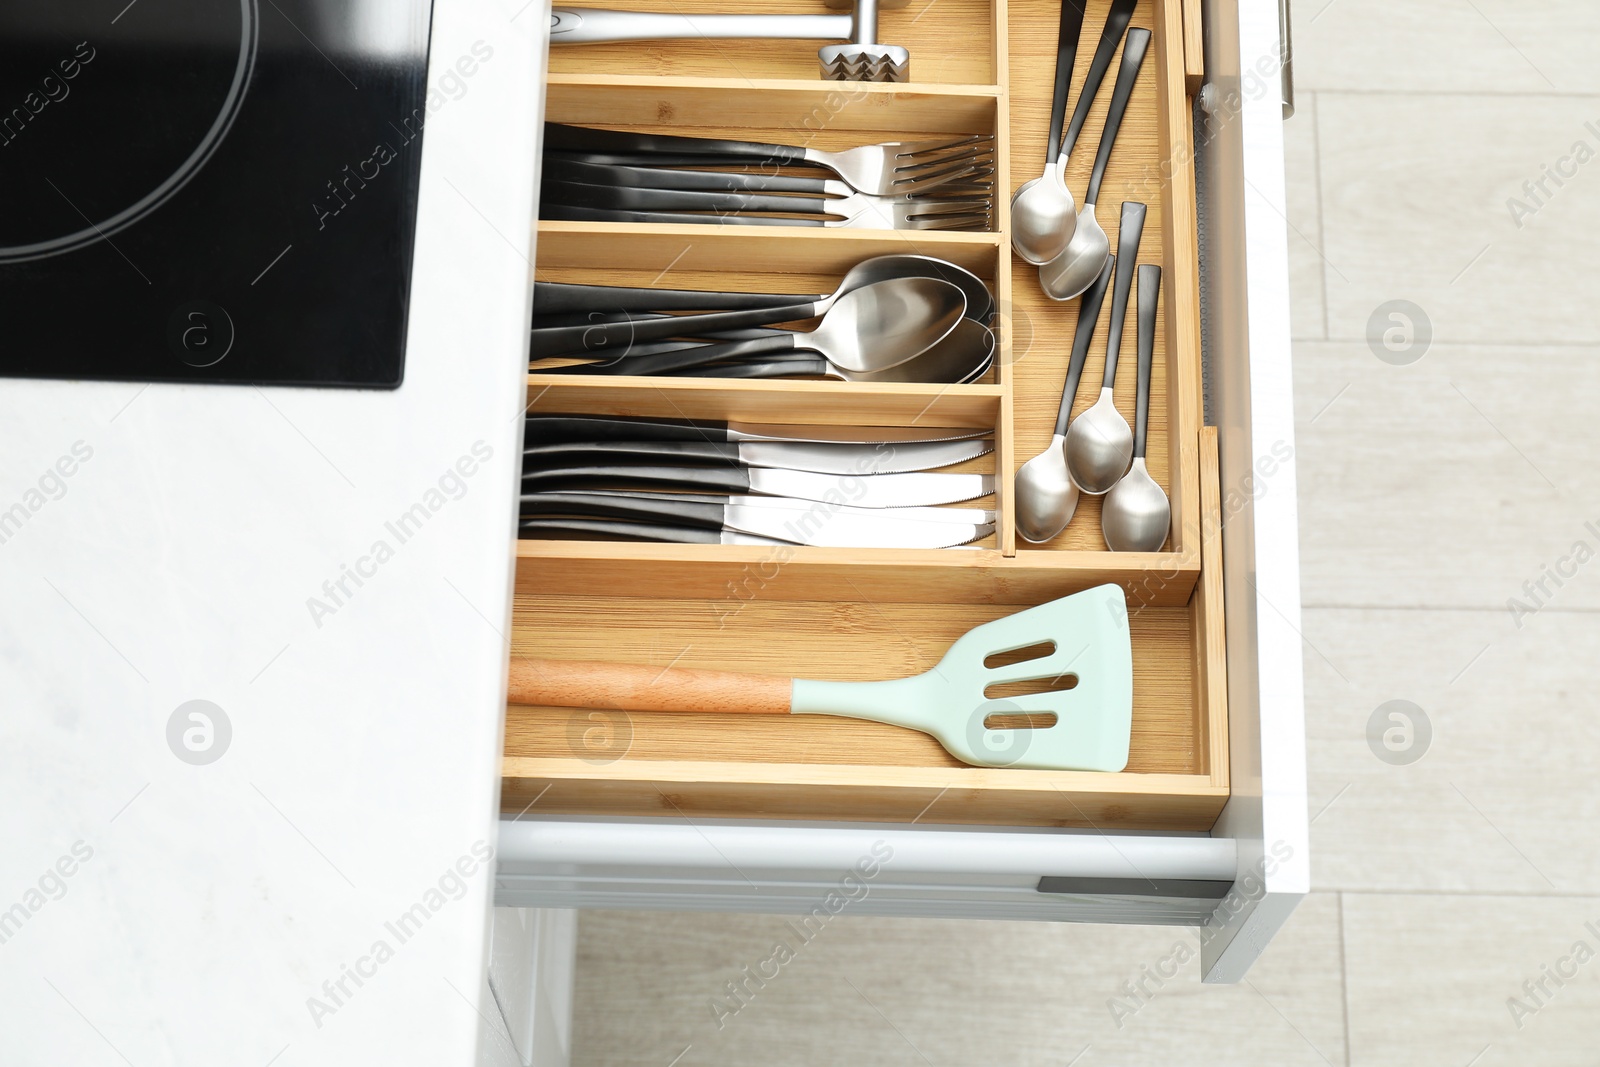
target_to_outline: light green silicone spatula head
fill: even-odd
[[[1128,760],[1132,715],[1132,659],[1125,596],[1120,586],[1106,584],[1031,608],[973,629],[955,642],[938,664],[924,674],[902,680],[856,683],[794,680],[791,709],[795,713],[840,715],[890,723],[927,732],[959,759],[978,766],[1121,772]],[[1050,682],[1046,692],[990,697],[985,690],[1019,682]],[[1004,663],[1003,654],[1038,647],[1041,655],[1018,662]],[[1041,725],[1017,726],[1024,717]],[[985,666],[996,658],[1002,665]]]

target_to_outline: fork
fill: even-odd
[[[547,156],[543,165],[543,179],[592,185],[664,190],[693,190],[723,192],[793,193],[840,197],[856,196],[856,190],[843,181],[790,175],[743,172],[689,170],[625,165],[596,164],[568,156]],[[932,192],[927,187],[888,194],[891,198],[937,200],[976,196],[992,200],[994,167],[956,164]]]
[[[542,184],[541,218],[555,220],[801,226],[910,230],[989,229],[991,201],[984,199],[940,201],[877,197],[858,194],[836,199],[825,199],[758,194],[639,189],[583,185],[563,182],[546,182]],[[733,214],[740,211],[800,213],[830,217],[786,218],[770,214]],[[708,214],[677,214],[673,211],[704,211]]]
[[[800,146],[618,131],[545,123],[544,148],[555,151],[600,154],[588,157],[589,162],[622,163],[655,162],[676,164],[729,165],[750,161],[780,166],[816,165],[831,171],[858,192],[882,196],[912,192],[950,180],[952,164],[993,165],[993,137],[976,135],[918,141],[896,141],[831,152]]]

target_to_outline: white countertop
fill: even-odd
[[[429,85],[481,41],[494,51],[470,77],[452,79],[427,125],[405,385],[395,392],[69,382],[0,381],[0,515],[20,504],[27,514],[0,528],[0,991],[7,1010],[1,1057],[7,1064],[235,1064],[470,1063],[476,1038],[494,833],[529,289],[534,150],[542,91],[543,19],[494,0],[437,0]],[[169,718],[195,699],[221,707],[232,735],[214,763],[187,763],[169,743]],[[366,574],[336,590],[347,565]],[[412,529],[393,525],[420,503]]]

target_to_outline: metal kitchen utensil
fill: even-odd
[[[1126,33],[1122,60],[1085,198],[1085,203],[1070,240],[1060,254],[1038,268],[1044,294],[1055,300],[1067,300],[1082,293],[1098,276],[1109,250],[1109,240],[1094,214],[1106,168],[1151,38],[1149,31],[1134,27]]]
[[[1071,211],[1071,195],[1055,171],[1056,157],[1075,58],[1084,18],[1084,11],[1078,0],[1061,0],[1055,75],[1043,170],[1040,176],[1027,181],[1014,192],[1011,204],[1013,250],[1026,261],[1037,264],[1051,257],[1037,258],[1033,250],[1038,242],[1059,227],[1061,216],[1060,204],[1064,195],[1067,213]]]
[[[534,310],[537,315],[695,310],[739,310],[788,306],[802,302],[818,302],[828,299],[828,294],[817,296],[683,290],[658,290],[649,288],[536,282],[534,286]],[[959,287],[966,298],[966,317],[987,324],[995,309],[992,294],[985,283],[969,271],[945,260],[917,254],[896,254],[872,257],[856,264],[841,281],[840,291],[877,281],[903,277],[934,277]]]
[[[876,42],[879,0],[856,0],[852,15],[705,15],[558,7],[551,11],[550,40],[552,44],[577,44],[635,40],[686,38],[739,39],[743,38],[844,40],[849,43],[825,46],[818,53],[824,80],[902,82],[909,80],[909,53],[904,47]]]
[[[644,189],[770,194],[800,194],[835,198],[869,197],[875,200],[937,200],[968,198],[991,199],[994,193],[992,165],[960,165],[967,173],[955,174],[932,188],[902,191],[881,196],[859,192],[841,180],[783,174],[719,170],[689,170],[675,168],[594,163],[553,152],[543,159],[542,180]]]
[[[986,326],[963,317],[944,338],[912,359],[880,371],[863,373],[841,370],[824,358],[784,355],[767,359],[718,363],[678,372],[687,376],[755,379],[783,377],[826,377],[844,381],[949,384],[967,383],[983,376],[992,367],[996,345],[994,334]],[[640,360],[629,362],[629,373],[649,373],[632,368]],[[678,360],[677,356],[662,356],[663,360]]]
[[[672,494],[622,497],[572,492],[539,492],[522,495],[520,505],[523,514],[571,516],[642,521],[758,535],[790,543],[817,547],[931,549],[956,547],[989,536],[994,530],[993,523],[977,524],[903,517],[898,509],[870,509],[815,502],[805,512],[747,505],[729,500],[687,500]]]
[[[927,352],[964,322],[980,330],[985,328],[964,318],[965,299],[958,287],[933,278],[901,278],[877,282],[845,293],[825,313],[812,331],[780,331],[777,335],[761,339],[695,346],[674,352],[637,356],[625,353],[606,361],[566,366],[542,372],[558,374],[648,375],[669,373],[730,358],[783,353],[798,350],[815,351],[841,370],[859,372],[885,371]],[[732,314],[759,315],[767,313],[755,311]]]
[[[1116,772],[1126,768],[1131,737],[1133,690],[1132,656],[1125,597],[1120,587],[1108,583],[978,626],[957,640],[933,669],[909,678],[871,682],[819,681],[680,668],[512,658],[507,702],[518,704],[660,712],[836,715],[902,726],[932,735],[954,757],[976,766]],[[1062,686],[1044,693],[994,698],[987,691],[1002,684],[1027,682]],[[1004,652],[1047,647],[1041,657],[990,667],[986,662]]]
[[[664,419],[637,417],[529,414],[525,421],[524,440],[528,442],[568,440],[666,440],[752,442],[756,441],[858,444],[887,444],[963,440],[992,436],[994,427],[889,427],[821,424],[770,424],[704,419]]]
[[[1108,547],[1114,551],[1158,552],[1167,538],[1170,522],[1170,502],[1165,491],[1148,473],[1145,456],[1154,337],[1162,269],[1152,263],[1139,267],[1137,319],[1138,384],[1132,466],[1109,491],[1102,505],[1101,519],[1102,531]]]
[[[958,503],[990,495],[994,488],[993,475],[957,473],[896,473],[838,476],[789,470],[734,467],[693,467],[611,464],[574,465],[522,472],[523,492],[551,490],[580,491],[585,488],[650,487],[774,495],[831,503],[842,502],[865,508],[890,508]]]
[[[914,199],[853,193],[836,199],[768,193],[646,188],[587,184],[547,179],[541,183],[541,215],[551,217],[578,208],[636,213],[707,212],[695,218],[701,224],[765,224],[890,229],[940,229],[950,219],[961,227],[991,224],[991,200],[984,194],[945,198],[934,194]],[[809,217],[773,219],[767,216],[797,214]]]
[[[688,336],[702,336],[705,332],[804,320],[825,315],[839,302],[847,299],[856,309],[844,318],[854,321],[858,313],[871,309],[884,314],[909,313],[912,304],[924,305],[925,312],[952,304],[952,295],[945,289],[956,288],[954,303],[957,319],[966,311],[964,294],[950,283],[922,276],[881,278],[871,259],[859,263],[844,275],[834,293],[817,301],[797,301],[786,306],[704,314],[631,320],[623,322],[533,328],[530,332],[529,360],[574,354],[595,355],[627,352],[632,343]],[[875,285],[885,286],[867,297],[853,297],[857,291]],[[874,358],[872,366],[880,369],[893,363]],[[870,369],[865,362],[849,365],[854,370]]]
[[[746,494],[661,492],[632,490],[586,489],[580,491],[584,496],[632,498],[652,501],[666,494],[677,500],[707,503],[732,504],[803,513],[818,508],[817,502],[795,498]],[[996,520],[996,512],[992,509],[963,506],[909,506],[894,509],[892,515],[897,518],[978,525],[993,524]],[[847,514],[882,515],[882,511],[845,504],[827,504]]]
[[[573,517],[539,518],[522,518],[519,522],[519,536],[528,539],[568,539],[591,540],[595,539],[700,544],[779,546],[790,543],[778,539],[728,530],[713,530],[656,523],[641,523]]]
[[[660,166],[764,164],[771,168],[811,165],[829,170],[859,192],[883,195],[914,192],[964,174],[970,166],[994,164],[994,139],[987,135],[965,135],[916,141],[887,142],[834,151],[789,145],[656,134],[643,134],[546,122],[544,145],[546,151],[585,153],[589,161],[640,164],[654,159]]]
[[[1100,277],[1082,297],[1063,393],[1052,437],[1043,451],[1022,465],[1015,478],[1015,510],[1017,529],[1025,540],[1036,543],[1048,541],[1058,535],[1071,522],[1080,492],[1068,473],[1065,454],[1065,442],[1076,392],[1112,273],[1113,259],[1108,259]]]
[[[1070,155],[1136,6],[1137,0],[1114,0],[1069,126],[1055,156],[1056,136],[1060,131],[1064,93],[1061,78],[1062,52],[1058,51],[1057,93],[1044,175],[1019,189],[1012,207],[1013,247],[1022,259],[1037,266],[1049,261],[1066,248],[1078,222],[1075,203],[1065,178]],[[1072,56],[1066,53],[1069,78]],[[1077,16],[1081,28],[1081,13]]]
[[[559,465],[570,462],[618,459],[679,465],[696,462],[797,470],[838,475],[910,472],[932,470],[975,459],[993,451],[993,441],[986,438],[956,441],[912,443],[890,446],[844,444],[694,441],[568,441],[527,445],[523,453],[524,465]]]
[[[1073,421],[1067,432],[1064,450],[1069,474],[1082,492],[1097,496],[1107,492],[1128,469],[1133,447],[1132,432],[1114,402],[1115,377],[1132,281],[1146,213],[1145,204],[1125,200],[1122,210],[1103,382],[1097,402]]]
[[[684,226],[729,225],[776,227],[894,229],[903,230],[982,231],[992,228],[988,208],[960,211],[949,205],[921,205],[914,203],[892,203],[878,210],[859,205],[857,214],[848,218],[798,218],[775,214],[737,214],[729,212],[696,214],[691,212],[578,206],[542,200],[539,209],[539,218],[549,221],[607,222],[632,224],[641,223]],[[644,194],[646,190],[625,190],[632,194]]]

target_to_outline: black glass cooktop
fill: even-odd
[[[423,127],[428,114],[425,85],[430,0],[0,0],[0,375],[392,387],[401,381]]]

